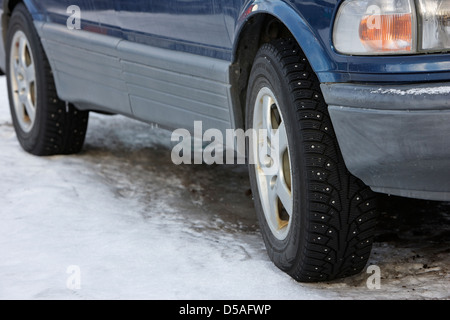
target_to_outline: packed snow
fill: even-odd
[[[377,90],[370,92],[373,93],[390,94],[395,95],[399,95],[403,96],[408,95],[418,96],[423,95],[442,95],[444,94],[449,95],[450,93],[450,86],[441,86],[437,87],[422,87],[409,89],[405,90],[399,89],[383,89],[381,88]]]
[[[317,284],[302,284],[296,282],[276,268],[267,257],[254,212],[246,169],[240,166],[173,165],[170,156],[170,134],[160,129],[119,116],[104,116],[92,114],[84,151],[80,155],[37,158],[24,152],[16,139],[9,112],[5,76],[0,79],[0,299],[185,299],[204,300],[252,299],[273,300],[325,299],[449,299],[450,277],[450,203],[382,197],[382,215],[373,252],[369,264],[378,266],[381,273],[380,289],[371,289],[366,285],[371,274],[365,272],[350,278]]]

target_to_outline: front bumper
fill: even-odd
[[[322,89],[345,162],[349,171],[377,192],[401,196],[433,200],[450,201],[450,82],[413,85],[378,85],[336,84],[322,84]]]

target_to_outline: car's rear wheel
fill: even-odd
[[[88,123],[88,112],[78,110],[72,105],[60,100],[57,95],[52,72],[36,31],[31,16],[23,4],[18,4],[12,14],[7,34],[6,51],[7,58],[6,71],[8,79],[8,91],[13,122],[19,142],[25,150],[35,155],[71,154],[79,152],[83,145]]]
[[[254,62],[250,77],[248,90],[246,120],[248,128],[256,129],[257,140],[249,147],[250,177],[256,209],[265,243],[270,257],[277,266],[297,280],[306,282],[330,280],[362,272],[369,258],[376,221],[375,197],[369,188],[348,172],[339,149],[327,108],[320,90],[320,84],[295,40],[286,39],[264,45],[259,51]]]

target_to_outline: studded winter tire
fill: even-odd
[[[41,156],[59,154],[70,154],[79,152],[83,145],[88,123],[88,112],[78,110],[72,105],[60,100],[57,96],[52,71],[33,24],[31,16],[23,4],[18,4],[11,17],[7,35],[6,50],[7,57],[6,72],[8,79],[8,91],[13,122],[18,139],[23,148],[29,153]]]
[[[264,45],[259,51],[254,62],[249,81],[247,101],[246,120],[247,128],[257,132],[258,138],[248,147],[250,179],[258,218],[268,253],[275,265],[298,281],[305,282],[325,281],[360,273],[366,265],[370,254],[377,217],[373,192],[346,169],[320,88],[320,84],[302,51],[294,40],[286,39]]]

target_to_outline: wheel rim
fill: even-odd
[[[279,108],[279,104],[273,92],[269,88],[265,87],[260,90],[255,103],[253,122],[253,128],[257,137],[252,147],[253,153],[253,162],[255,166],[256,177],[260,198],[266,221],[273,235],[279,240],[285,240],[291,227],[293,210],[293,197],[291,164],[286,126]]]
[[[13,103],[17,120],[22,130],[27,133],[31,131],[34,125],[36,118],[36,74],[33,53],[26,35],[21,31],[17,31],[13,38],[10,56],[10,75],[12,90]]]

